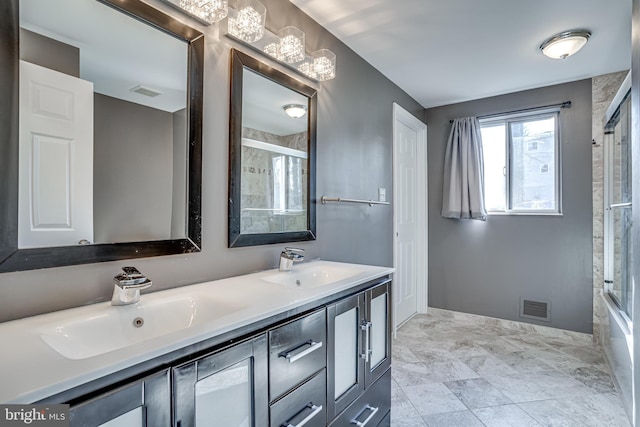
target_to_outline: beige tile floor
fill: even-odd
[[[630,425],[600,348],[592,344],[587,335],[571,337],[541,334],[528,328],[481,321],[469,316],[460,318],[446,317],[440,314],[417,316],[400,328],[393,343],[392,388],[392,427],[445,427],[504,426],[603,427],[607,426],[626,427]]]

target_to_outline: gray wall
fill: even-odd
[[[429,305],[433,307],[539,324],[588,333],[592,332],[592,238],[591,149],[591,79],[431,109],[425,111],[428,130],[429,215]],[[573,102],[573,108],[562,110],[560,115],[563,216],[490,216],[486,222],[453,220],[441,218],[443,160],[450,127],[449,120],[454,118],[498,113],[562,102],[568,100]],[[551,323],[519,318],[520,297],[551,301]]]
[[[80,76],[80,67],[79,48],[72,46],[31,31],[20,28],[20,59],[57,71],[76,77]]]
[[[185,108],[172,113],[173,121],[173,178],[171,224],[171,234],[172,238],[184,238],[186,235],[186,211],[185,207],[187,202],[187,181],[186,177],[187,171],[186,167],[187,163],[187,147],[185,143],[187,136],[187,113]]]
[[[227,197],[229,90],[229,51],[232,46],[254,54],[218,34],[218,25],[206,27],[193,23],[206,35],[205,46],[203,154],[203,249],[202,253],[21,272],[0,274],[0,321],[4,321],[109,299],[112,291],[112,278],[123,265],[135,265],[152,279],[154,291],[247,273],[276,266],[282,245],[227,249]],[[287,0],[265,0],[268,28],[278,29],[286,25],[294,25],[306,32],[307,52],[324,47],[337,53],[337,78],[318,85],[317,180],[317,195],[375,198],[379,186],[387,188],[388,199],[392,199],[392,103],[396,102],[420,118],[424,111],[416,102],[330,34],[301,12]],[[307,250],[306,259],[318,258],[392,266],[392,209],[388,207],[349,206],[330,204],[317,206],[317,241],[298,244]],[[186,17],[157,0],[148,2],[186,22]]]
[[[94,97],[94,239],[96,243],[105,243],[167,239],[171,237],[171,226],[173,175],[173,144],[173,118],[171,113],[96,93]],[[186,138],[181,141],[186,151]]]

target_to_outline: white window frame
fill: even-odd
[[[481,127],[501,124],[505,124],[505,157],[505,210],[487,210],[487,214],[492,215],[525,215],[548,216],[562,216],[562,165],[560,125],[560,108],[553,108],[551,109],[543,109],[530,112],[509,114],[484,118],[479,119]],[[529,121],[546,118],[555,116],[554,142],[555,154],[554,158],[555,176],[555,209],[515,209],[511,208],[512,204],[511,197],[511,152],[512,148],[511,123],[518,122]]]

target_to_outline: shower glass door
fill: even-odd
[[[630,134],[630,98],[628,95],[620,105],[619,109],[607,124],[605,128],[606,137],[605,142],[605,234],[605,291],[628,318],[632,318],[632,253],[631,231],[632,195],[631,155]]]

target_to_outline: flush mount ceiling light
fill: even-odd
[[[283,108],[285,112],[289,117],[294,118],[299,118],[303,117],[306,113],[307,111],[307,107],[303,105],[299,104],[289,104],[284,106],[283,107]]]
[[[573,30],[560,33],[553,36],[548,39],[540,45],[540,49],[545,56],[554,59],[564,59],[578,52],[588,41],[591,35],[590,31],[582,30]]]

